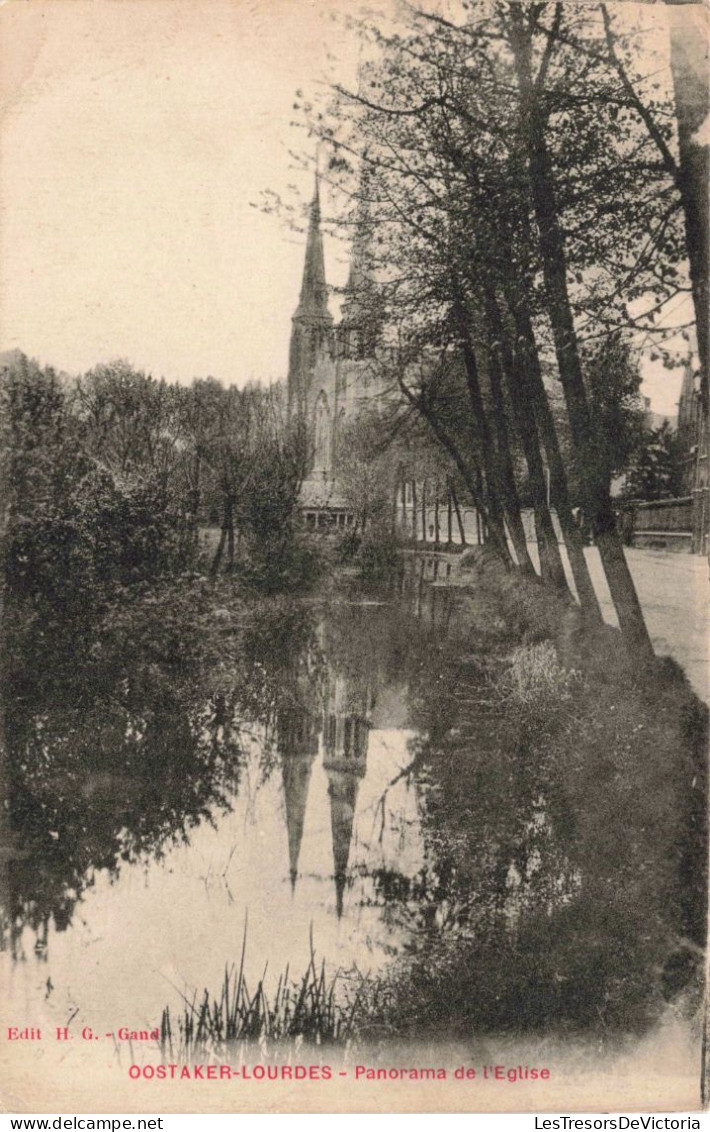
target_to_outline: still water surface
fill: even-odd
[[[222,645],[191,663],[104,641],[86,654],[48,653],[39,673],[32,647],[14,675],[7,717],[9,825],[0,876],[4,931],[0,979],[19,1024],[91,1026],[102,1031],[156,1026],[164,1006],[206,986],[218,990],[226,964],[238,963],[246,928],[246,972],[251,987],[264,975],[271,989],[287,967],[298,978],[314,950],[331,971],[382,973],[408,957],[419,957],[419,992],[427,999],[427,965],[464,964],[472,984],[461,988],[468,1010],[475,994],[484,1025],[583,1023],[591,1011],[615,1024],[633,1023],[648,978],[682,933],[656,884],[638,888],[638,854],[626,862],[605,842],[604,821],[585,829],[577,790],[561,784],[546,761],[540,721],[513,717],[493,691],[504,653],[490,625],[466,630],[452,594],[422,589],[391,598],[350,591],[326,603],[279,605],[235,626],[223,610]],[[416,1017],[446,1028],[448,1006],[440,1003],[416,1010]],[[657,862],[651,838],[640,856],[652,871]],[[633,872],[636,888],[624,897],[624,881]]]
[[[206,790],[198,815],[173,810],[174,829],[161,829],[152,851],[146,851],[125,819],[146,825],[151,817],[137,812],[146,794],[144,781],[121,774],[123,751],[149,730],[150,701],[127,718],[123,736],[108,728],[102,711],[108,698],[125,699],[122,688],[81,688],[85,703],[95,692],[95,704],[85,713],[61,702],[22,721],[22,732],[47,763],[74,743],[78,774],[25,782],[24,831],[35,843],[19,845],[5,865],[5,901],[14,902],[15,924],[4,933],[3,980],[19,1017],[63,1022],[77,1010],[76,1021],[108,1028],[153,1026],[176,991],[219,985],[226,964],[239,958],[246,925],[246,970],[253,985],[267,966],[275,981],[288,965],[296,977],[306,968],[312,946],[331,968],[377,971],[402,942],[402,929],[384,919],[373,890],[372,871],[395,869],[412,877],[422,869],[423,849],[415,789],[405,776],[391,784],[412,760],[412,741],[417,733],[409,718],[406,683],[382,669],[381,645],[394,617],[416,637],[420,629],[407,610],[368,600],[340,603],[330,612],[308,607],[298,612],[299,639],[277,638],[280,655],[253,661],[259,671],[273,658],[283,687],[268,690],[262,719],[237,709],[230,727],[234,749],[216,769],[213,801]],[[63,852],[62,840],[79,836],[85,843],[82,874],[65,883],[73,868],[73,848]],[[204,775],[202,759],[191,764],[183,741],[175,752],[181,774]],[[206,712],[203,737],[224,745],[226,728]],[[111,744],[111,769],[105,769],[106,757],[90,758],[102,737]]]

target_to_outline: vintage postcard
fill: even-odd
[[[3,562],[0,781],[0,1111],[13,1113],[412,1112],[651,1112],[693,1129],[705,1100],[708,686],[708,11],[704,4],[509,0],[111,0],[6,0],[0,7],[0,471]]]

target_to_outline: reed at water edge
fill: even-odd
[[[245,923],[240,963],[226,968],[219,994],[214,996],[206,987],[200,997],[197,993],[190,999],[181,994],[184,1005],[175,1018],[168,1006],[162,1011],[159,1047],[164,1058],[188,1058],[223,1052],[227,1047],[239,1042],[281,1041],[299,1038],[315,1045],[344,1045],[353,1035],[362,991],[368,981],[362,975],[337,973],[328,977],[324,960],[317,964],[312,938],[310,960],[302,978],[293,980],[288,966],[279,979],[273,997],[269,997],[264,988],[267,967],[253,992],[249,989],[244,971],[247,931]],[[354,980],[358,983],[354,995],[349,994],[345,987]]]

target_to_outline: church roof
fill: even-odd
[[[304,269],[299,304],[293,318],[313,318],[332,323],[332,317],[328,309],[322,234],[320,228],[321,213],[318,177],[316,176],[314,194],[311,204]]]
[[[368,295],[372,282],[369,267],[370,223],[368,194],[370,190],[370,172],[368,164],[363,164],[361,175],[354,235],[352,245],[349,273],[346,287],[342,318],[343,324],[357,325],[371,318],[373,312],[368,309]]]
[[[347,879],[347,871],[353,833],[353,827],[359,787],[359,779],[357,775],[340,771],[328,770],[328,792],[330,804],[331,828],[337,917],[341,919],[343,912],[343,900]]]
[[[315,474],[304,480],[301,490],[299,502],[301,507],[328,509],[348,509],[347,501],[332,478],[325,478]]]
[[[317,753],[317,734],[315,740],[315,749],[311,751],[290,750],[282,755],[282,771],[289,855],[289,872],[292,889],[294,890],[298,874],[298,866],[303,836],[307,803],[313,762]]]

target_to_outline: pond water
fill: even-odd
[[[102,1032],[156,1026],[164,1006],[220,984],[226,966],[239,961],[244,939],[247,982],[272,989],[287,968],[298,978],[314,950],[330,970],[380,975],[412,963],[413,1018],[427,1028],[586,1025],[596,1016],[607,1025],[633,1028],[659,1014],[668,996],[656,974],[702,915],[693,892],[678,900],[677,876],[662,862],[668,848],[651,829],[631,846],[608,832],[628,796],[627,783],[599,780],[600,802],[586,813],[588,782],[552,762],[544,714],[514,712],[495,689],[509,648],[501,622],[488,612],[478,625],[468,624],[454,593],[419,587],[393,596],[347,590],[326,602],[277,603],[236,619],[228,608],[210,611],[211,644],[176,659],[169,643],[152,652],[135,628],[39,652],[37,637],[19,654],[6,713],[5,808],[0,883],[3,924],[0,984],[18,1024],[90,1026]]]

